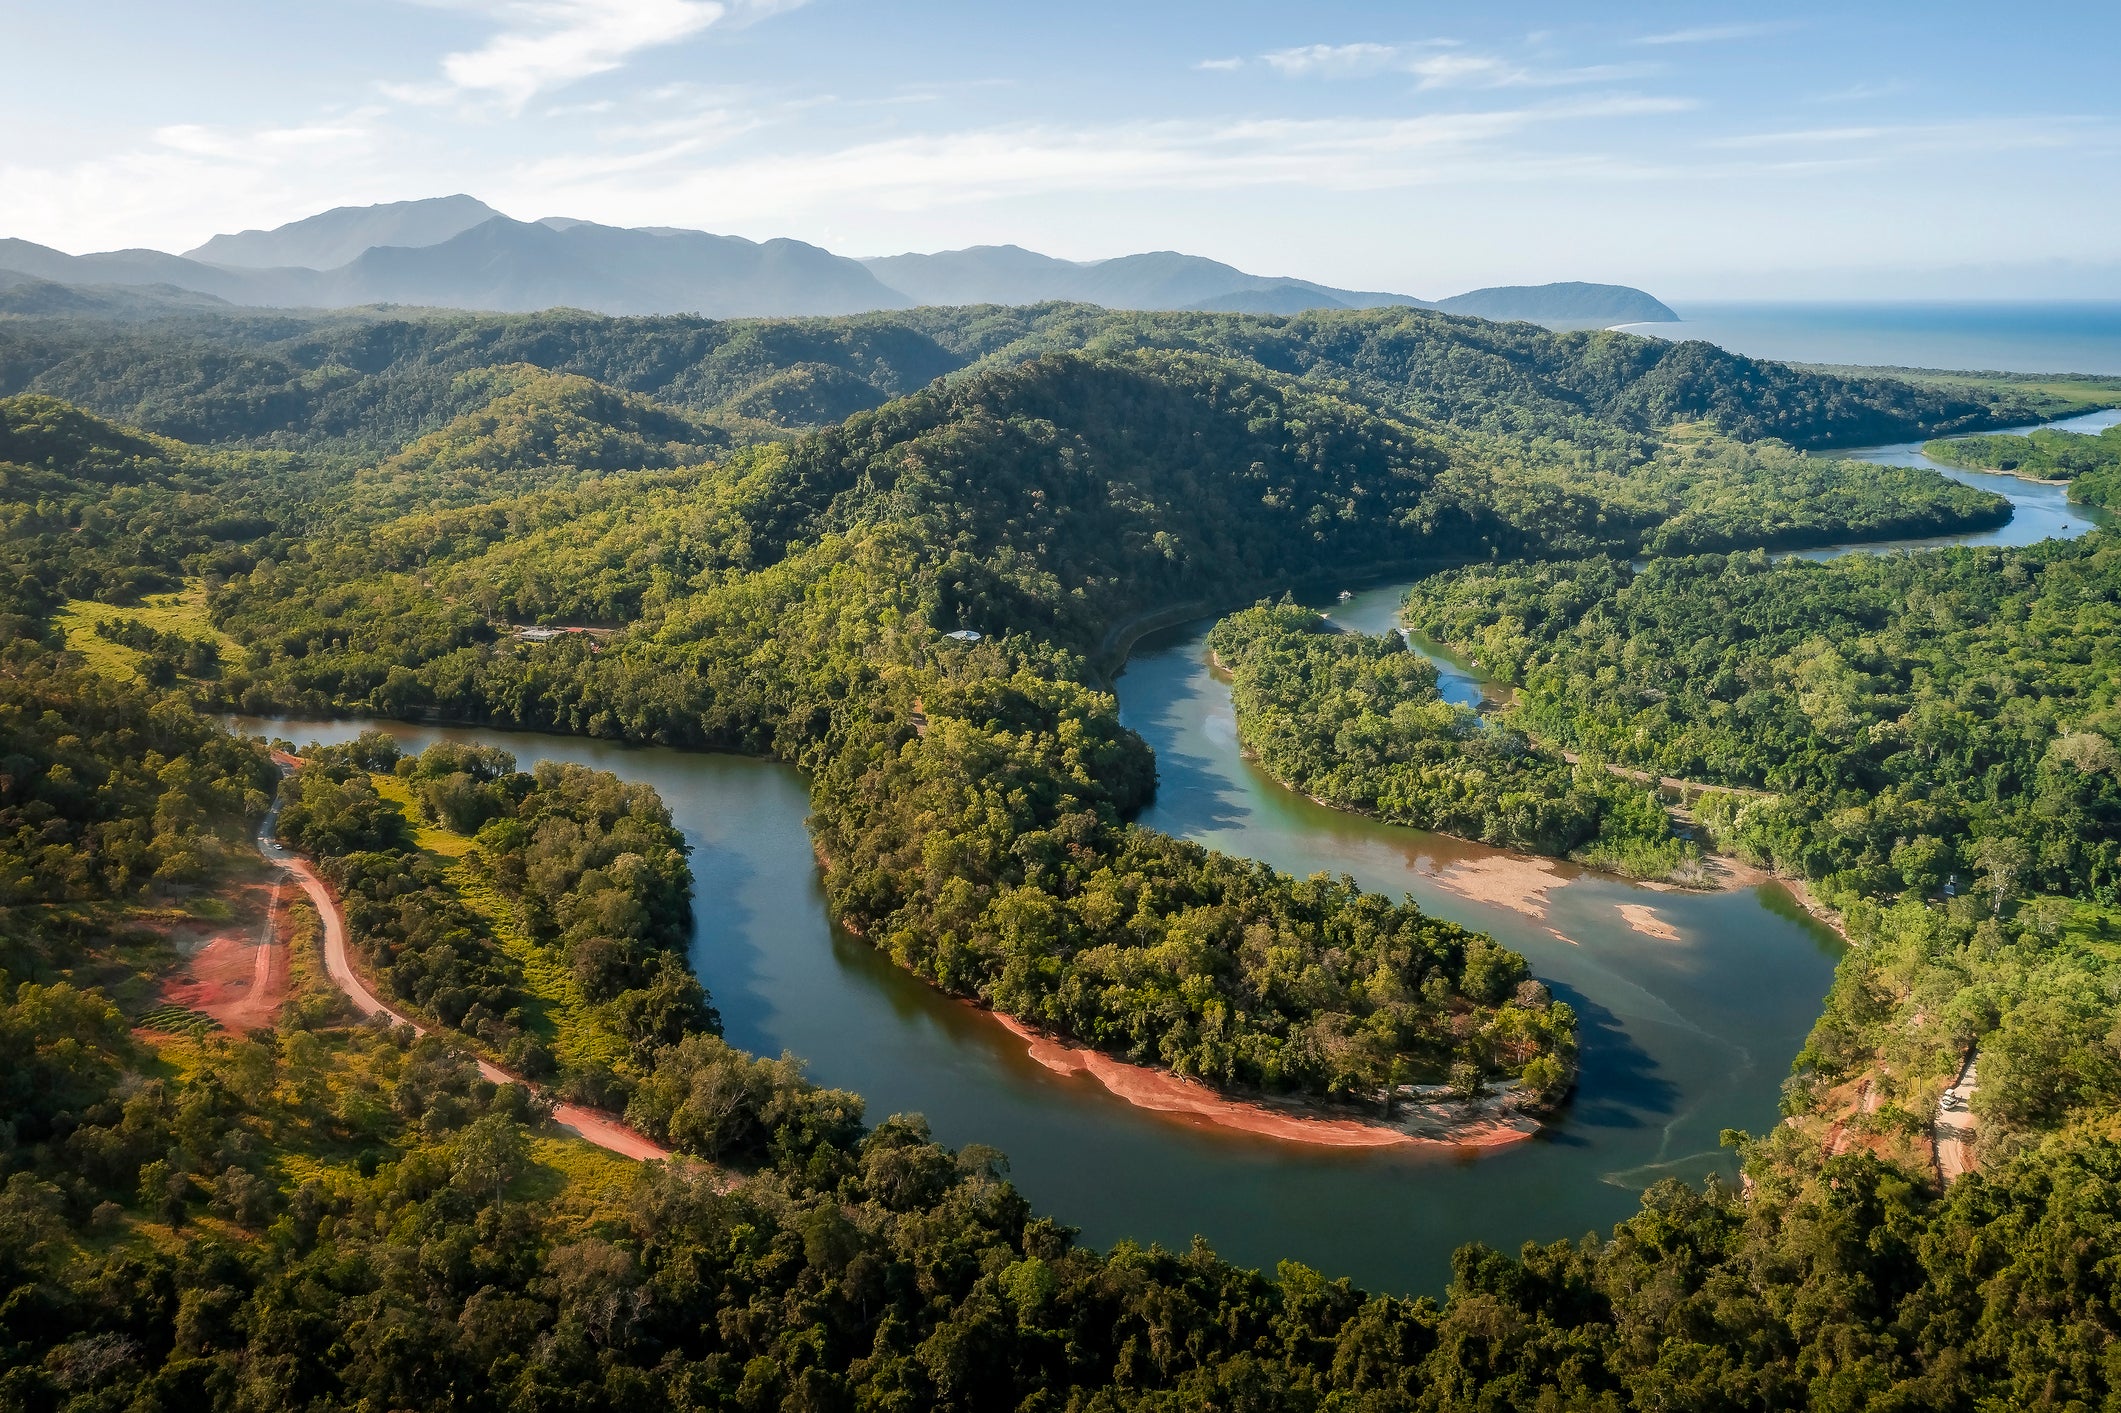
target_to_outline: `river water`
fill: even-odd
[[[1837,452],[1833,455],[1888,464],[1927,468],[1968,485],[2004,496],[2012,502],[2013,518],[1993,530],[1965,535],[1897,541],[1886,544],[1849,544],[1794,552],[1790,557],[1823,560],[1850,554],[1943,547],[1955,544],[2009,546],[2025,545],[2052,538],[2076,538],[2111,519],[2105,512],[2068,501],[2066,485],[1948,467],[1921,454],[1921,443],[1902,444]],[[2121,423],[2121,408],[2110,408],[2037,426],[2092,435]],[[2034,430],[2035,425],[2000,429],[2013,434]]]
[[[541,735],[375,723],[415,750],[439,739],[484,740],[512,749],[525,769],[539,760],[574,761],[655,785],[690,843],[697,884],[692,964],[715,997],[730,1041],[755,1053],[800,1055],[816,1081],[861,1092],[872,1116],[919,1111],[942,1142],[1001,1148],[1029,1200],[1101,1247],[1126,1239],[1183,1248],[1198,1233],[1228,1258],[1258,1267],[1293,1258],[1375,1290],[1440,1292],[1452,1249],[1475,1239],[1503,1248],[1602,1231],[1636,1209],[1640,1191],[1655,1180],[1735,1173],[1720,1129],[1764,1131],[1776,1121],[1779,1085],[1821,1006],[1841,944],[1776,885],[1715,894],[1661,892],[1565,866],[1544,917],[1470,900],[1442,885],[1437,874],[1492,850],[1319,807],[1280,786],[1241,758],[1228,691],[1205,660],[1206,620],[1143,640],[1117,683],[1123,719],[1155,748],[1161,785],[1143,824],[1298,873],[1339,872],[1492,935],[1519,951],[1581,1018],[1582,1085],[1563,1117],[1539,1140],[1475,1157],[1306,1148],[1133,1109],[1088,1078],[1049,1073],[991,1019],[930,989],[828,923],[804,820],[808,801],[799,775],[773,762]],[[2013,524],[1972,542],[2011,543],[2090,528],[2054,487],[1954,472],[1974,484],[2000,483],[2038,534]],[[1364,632],[1389,630],[1406,586],[1390,583],[1327,605],[1336,622]],[[298,742],[349,740],[365,723],[268,719],[233,724]],[[1437,652],[1447,695],[1477,703],[1482,688],[1472,667]],[[1660,940],[1629,927],[1620,905],[1650,905],[1680,940]],[[1920,455],[1901,446],[1859,454],[1886,459]]]

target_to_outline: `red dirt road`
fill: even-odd
[[[344,919],[334,894],[307,862],[262,834],[257,845],[265,859],[284,868],[301,884],[323,921],[325,969],[333,982],[364,1015],[387,1017],[393,1024],[408,1025],[424,1035],[425,1029],[383,1003],[355,971],[347,949]],[[625,1157],[640,1160],[666,1160],[672,1153],[608,1116],[573,1104],[559,1103],[553,1110],[554,1121],[563,1129],[588,1142]],[[519,1084],[535,1090],[536,1086],[482,1059],[477,1061],[481,1075],[490,1082]]]

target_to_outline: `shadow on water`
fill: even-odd
[[[1576,1129],[1639,1129],[1676,1112],[1681,1098],[1678,1086],[1661,1074],[1658,1061],[1640,1045],[1620,1017],[1577,987],[1549,981],[1554,997],[1569,1004],[1577,1015],[1580,1071],[1577,1091],[1571,1103],[1566,1126],[1553,1134],[1553,1141],[1579,1145],[1587,1141]]]
[[[1174,813],[1204,831],[1236,829],[1245,821],[1241,805],[1230,793],[1227,779],[1214,754],[1174,745],[1156,748],[1156,804],[1159,810]],[[1201,682],[1181,673],[1154,673],[1135,678],[1125,694],[1126,716],[1145,737],[1158,726],[1181,721],[1199,712],[1203,696]],[[1166,651],[1197,636],[1197,628],[1188,626],[1160,631],[1144,638],[1135,646],[1135,656]],[[1230,725],[1230,749],[1235,751],[1234,720]],[[1156,735],[1169,737],[1169,731],[1155,731]]]

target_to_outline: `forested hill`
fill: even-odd
[[[517,316],[375,313],[330,316],[198,315],[130,326],[87,320],[0,319],[0,394],[40,391],[189,442],[344,448],[366,454],[393,451],[469,409],[458,374],[518,363],[576,375],[762,434],[835,422],[926,385],[1049,352],[1184,351],[1245,360],[1386,411],[1438,424],[1599,444],[1704,419],[1736,438],[1776,437],[1800,446],[1865,444],[1966,431],[2030,418],[2024,404],[1987,393],[1818,374],[1727,353],[1704,343],[1674,343],[1600,331],[1562,334],[1415,309],[1316,312],[1293,316],[1119,312],[1078,304],[1021,308],[928,309],[824,319],[714,321],[688,318],[617,319],[566,311]]]

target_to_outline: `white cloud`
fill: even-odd
[[[1261,56],[1263,62],[1285,75],[1296,76],[1346,77],[1380,73],[1399,67],[1406,52],[1404,46],[1367,42],[1339,45],[1313,44],[1268,53]]]
[[[1699,26],[1639,37],[1634,43],[1656,46],[1722,42],[1763,36],[1792,28],[1789,22],[1756,22]]]
[[[157,129],[137,148],[64,167],[0,164],[0,188],[8,191],[11,216],[42,240],[76,252],[137,243],[143,229],[165,233],[162,243],[179,250],[216,231],[271,226],[335,205],[402,199],[407,181],[420,182],[403,161],[378,161],[388,136],[373,126],[378,111],[367,108],[306,125],[244,129],[178,123]]]
[[[1741,151],[1783,149],[1807,151],[1854,146],[1864,149],[1848,157],[1832,160],[1875,162],[1916,155],[1943,153],[1990,153],[2037,149],[2112,150],[2121,140],[2121,128],[2110,119],[2085,116],[2054,116],[2046,117],[1969,119],[1926,123],[1852,125],[1743,134],[1710,140],[1704,147]]]
[[[1374,191],[1450,182],[1503,183],[1576,179],[1629,180],[1652,174],[1650,168],[1598,153],[1533,151],[1509,140],[1542,129],[1567,130],[1596,119],[1676,112],[1692,105],[1677,99],[1620,97],[1486,112],[1434,114],[1402,119],[1255,120],[1217,124],[1172,122],[1085,128],[1021,125],[891,139],[807,154],[788,153],[703,166],[690,161],[546,161],[518,171],[498,193],[500,200],[605,212],[605,219],[683,221],[718,229],[878,210],[900,213],[1011,198],[1093,193],[1237,190],[1279,186],[1339,191]]]
[[[1244,66],[1245,61],[1239,56],[1198,61],[1194,67],[1199,70],[1210,71],[1230,71],[1240,69]]]
[[[1533,82],[1533,75],[1494,56],[1455,52],[1446,52],[1414,59],[1403,66],[1407,71],[1417,76],[1423,88],[1452,87],[1494,87],[1527,85]]]
[[[636,53],[687,39],[717,24],[740,24],[800,5],[804,0],[429,0],[487,15],[501,27],[481,46],[443,57],[441,82],[382,84],[382,92],[400,102],[431,105],[463,97],[491,98],[515,112],[540,93],[619,68]]]
[[[1557,87],[1637,77],[1652,71],[1648,65],[1605,65],[1549,69],[1530,68],[1494,55],[1471,51],[1452,40],[1435,40],[1409,44],[1366,42],[1303,46],[1263,54],[1260,60],[1287,77],[1343,79],[1402,73],[1415,76],[1421,89],[1463,88],[1478,89]]]
[[[307,156],[334,149],[342,153],[367,145],[371,131],[360,121],[343,121],[243,131],[192,124],[167,125],[156,130],[152,138],[160,146],[188,156],[264,165],[291,156]]]

